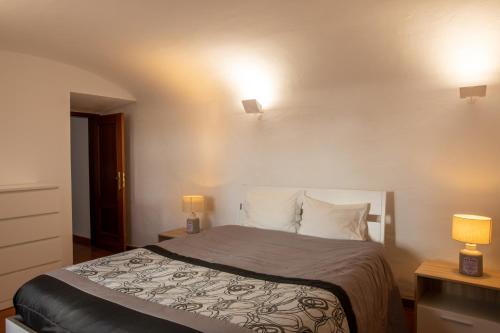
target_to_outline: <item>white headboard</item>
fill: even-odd
[[[370,240],[384,244],[385,238],[386,208],[386,199],[387,193],[383,191],[355,190],[335,189],[296,188],[290,188],[299,191],[303,190],[307,196],[330,203],[339,204],[370,203],[370,210],[368,218],[368,231]],[[241,203],[244,202],[248,189],[256,187],[250,186],[244,186],[243,190]],[[273,188],[260,186],[257,188]],[[240,212],[243,206],[240,203]]]

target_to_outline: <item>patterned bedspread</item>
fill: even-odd
[[[330,332],[334,333],[349,332],[348,322],[340,301],[332,291],[316,287],[314,281],[300,281],[277,277],[262,276],[258,274],[220,265],[216,265],[191,258],[186,258],[157,247],[150,247],[126,252],[72,266],[66,269],[105,287],[152,302],[182,310],[188,311],[212,318],[226,321],[257,332],[281,332],[285,333],[300,332]]]

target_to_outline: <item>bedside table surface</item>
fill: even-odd
[[[186,236],[188,234],[185,227],[180,228],[163,232],[159,234],[159,236],[164,237],[174,238]]]
[[[445,281],[456,282],[489,289],[500,290],[500,272],[486,270],[482,277],[471,277],[458,273],[458,263],[456,264],[434,261],[426,261],[419,266],[419,267],[415,272],[416,276],[437,279]]]

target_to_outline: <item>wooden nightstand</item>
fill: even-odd
[[[189,236],[190,234],[186,232],[186,228],[184,227],[182,228],[180,228],[167,231],[158,234],[158,241],[160,242],[166,240],[172,239]]]
[[[500,332],[500,272],[486,271],[482,277],[469,277],[458,273],[458,263],[454,264],[439,262],[424,262],[416,271],[415,313],[416,317],[417,333],[428,333],[441,332],[453,333],[478,332],[483,333]]]

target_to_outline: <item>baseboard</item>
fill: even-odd
[[[130,245],[127,245],[126,248],[126,250],[131,250],[139,248],[138,247]]]
[[[76,235],[73,235],[73,242],[76,243],[83,245],[91,246],[91,240],[88,238]]]

